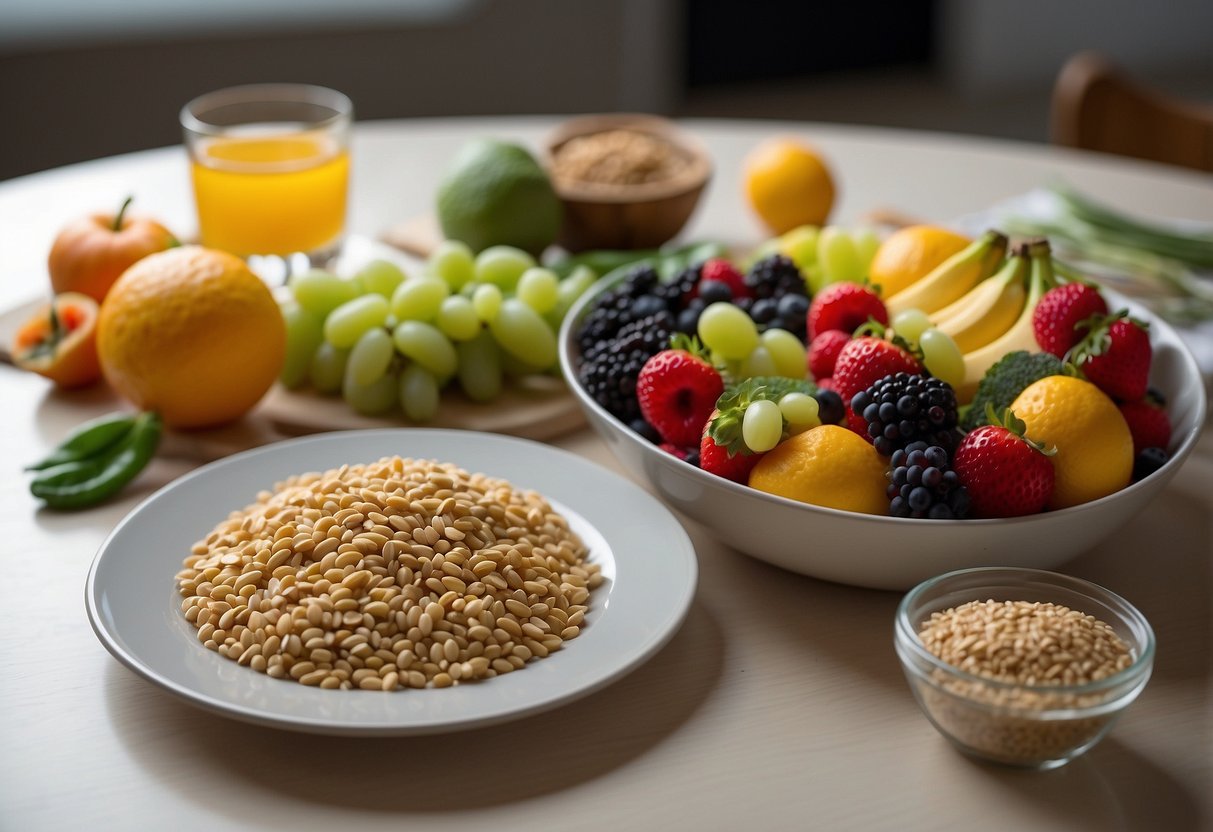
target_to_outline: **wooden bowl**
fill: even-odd
[[[564,205],[564,218],[558,241],[566,250],[656,248],[675,237],[691,216],[712,174],[711,158],[704,147],[669,120],[655,116],[638,114],[599,114],[573,118],[559,126],[547,142],[547,163],[551,171],[555,155],[561,147],[574,138],[612,130],[624,129],[650,135],[668,142],[688,163],[671,178],[640,184],[606,184],[553,177],[553,184]]]

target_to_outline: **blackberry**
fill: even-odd
[[[624,326],[668,308],[664,297],[655,293],[662,288],[656,271],[650,267],[637,267],[618,285],[603,293],[583,320],[577,333],[578,345],[584,355],[594,344],[612,339]]]
[[[665,301],[667,310],[676,316],[681,311],[686,307],[686,302],[698,284],[701,276],[701,266],[692,266],[684,269],[672,279],[656,286],[652,293]]]
[[[955,392],[947,383],[935,378],[899,372],[882,378],[865,390],[855,394],[851,402],[851,410],[867,421],[869,434],[877,451],[886,457],[916,440],[925,440],[950,452],[955,449],[958,408]]]
[[[1157,447],[1146,447],[1135,458],[1132,471],[1132,481],[1136,482],[1148,476],[1163,467],[1169,458],[1167,451]]]
[[[673,316],[665,310],[631,322],[619,328],[614,337],[595,342],[583,348],[582,361],[577,373],[578,381],[592,398],[614,415],[627,424],[642,418],[635,392],[636,381],[641,369],[649,358],[667,347],[674,328]]]
[[[764,258],[755,263],[744,277],[744,283],[756,299],[771,298],[777,299],[787,294],[795,294],[807,296],[807,287],[803,276],[791,259],[781,254],[775,254]]]
[[[909,517],[923,519],[963,519],[967,514],[970,502],[967,490],[959,481],[957,474],[950,467],[949,451],[943,447],[918,440],[895,450],[891,458],[890,484],[886,488],[890,500],[889,515],[896,517]]]

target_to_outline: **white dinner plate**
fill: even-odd
[[[106,648],[132,671],[194,705],[240,720],[309,732],[356,735],[421,734],[471,728],[518,718],[554,707],[590,693],[623,676],[648,659],[674,635],[687,613],[696,586],[697,564],[692,544],[679,523],[661,503],[630,481],[563,450],[516,438],[464,431],[395,429],[332,433],[281,442],[213,462],[165,486],[136,507],[109,535],[92,564],[85,593],[90,624]],[[252,503],[257,493],[294,474],[374,461],[391,455],[447,461],[542,493],[589,547],[589,558],[600,564],[606,581],[591,594],[586,623],[578,637],[547,658],[534,660],[519,672],[445,689],[408,689],[391,692],[324,690],[266,676],[205,648],[182,614],[174,577],[191,547],[231,512]]]

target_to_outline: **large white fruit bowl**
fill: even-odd
[[[1137,318],[1149,321],[1154,354],[1150,384],[1165,393],[1173,429],[1170,460],[1158,472],[1112,495],[1076,507],[1020,518],[980,520],[936,521],[881,517],[814,506],[761,492],[710,474],[665,452],[635,433],[592,399],[576,380],[581,355],[574,336],[578,323],[608,283],[600,282],[584,295],[566,317],[560,336],[560,365],[591,425],[631,475],[648,481],[667,504],[708,528],[724,543],[746,554],[794,572],[839,583],[888,590],[906,590],[930,577],[954,570],[984,566],[1023,567],[1051,570],[1105,540],[1160,494],[1192,450],[1206,418],[1206,392],[1197,364],[1174,330],[1142,307],[1106,290],[1110,309],[1129,308]]]

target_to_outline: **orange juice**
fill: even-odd
[[[285,136],[235,136],[209,139],[195,147],[192,172],[202,244],[241,256],[260,254],[287,255],[296,252],[317,252],[335,247],[342,234],[346,212],[349,166],[349,152],[328,135],[302,133]]]

